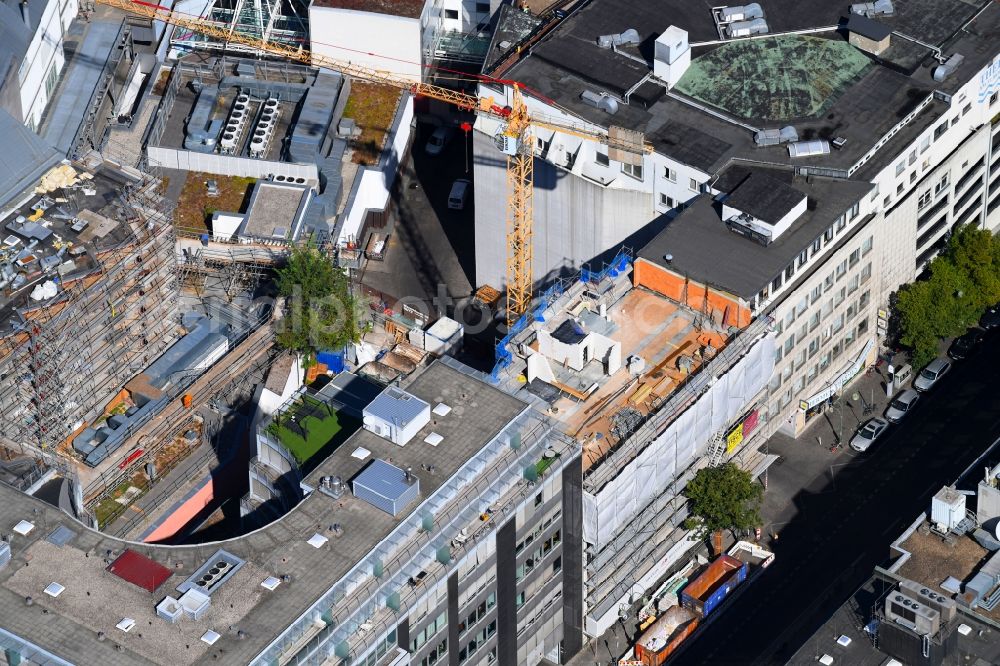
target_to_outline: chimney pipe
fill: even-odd
[[[27,28],[31,29],[31,23],[28,4],[27,0],[21,0],[20,6],[22,18]]]

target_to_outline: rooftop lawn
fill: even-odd
[[[304,398],[291,408],[275,418],[267,428],[293,456],[300,465],[304,465],[319,452],[328,447],[333,449],[349,437],[360,425],[359,420],[336,412],[323,402],[310,398]]]
[[[368,166],[377,164],[387,134],[391,128],[402,91],[394,86],[352,80],[350,94],[343,113],[344,117],[352,118],[361,132],[360,136],[350,142],[353,149],[353,161],[359,164]]]

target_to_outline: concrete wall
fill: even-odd
[[[606,187],[536,158],[534,170],[534,249],[533,270],[535,282],[544,282],[565,273],[575,273],[580,266],[606,253],[612,254],[624,244],[639,248],[661,228],[666,220],[654,209],[651,189],[625,189]],[[507,233],[507,203],[506,157],[496,149],[491,138],[480,132],[473,132],[474,144],[476,238],[476,283],[502,288],[506,283],[506,243],[501,241]]]
[[[688,280],[686,300],[684,296],[685,279],[680,275],[639,257],[635,262],[633,272],[633,282],[635,286],[647,288],[678,302],[683,302],[696,311],[703,311],[707,305],[710,317],[724,325],[744,327],[750,324],[751,312],[738,297],[711,289],[706,289],[704,285]]]
[[[316,164],[302,164],[274,161],[261,160],[232,156],[201,153],[158,146],[149,146],[147,150],[147,158],[150,166],[189,171],[195,171],[228,176],[251,177],[260,179],[275,175],[305,179],[305,184],[314,185],[318,182],[318,172]]]
[[[63,38],[71,22],[78,12],[78,0],[70,0],[64,3],[52,0],[47,4],[28,48],[27,54],[18,71],[21,107],[23,114],[21,120],[33,128],[37,128],[50,99],[49,87],[54,91],[54,85],[65,64],[63,49]],[[50,85],[46,85],[47,79]]]
[[[418,18],[406,18],[369,12],[313,6],[309,10],[311,48],[313,53],[371,68],[383,70],[419,81],[422,75],[421,56],[421,24]]]
[[[366,168],[360,171],[354,182],[342,215],[342,219],[338,221],[336,242],[339,246],[357,240],[368,211],[373,210],[384,210],[388,204],[390,192],[397,178],[400,163],[406,153],[412,133],[413,105],[412,97],[406,96],[398,108],[390,131],[391,143],[387,145],[380,157],[378,166]]]

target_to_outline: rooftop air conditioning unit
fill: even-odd
[[[621,33],[598,36],[597,42],[600,48],[609,49],[618,46],[630,44],[639,44],[642,40],[636,29],[627,29]]]
[[[874,16],[883,15],[888,16],[894,14],[894,8],[891,0],[877,0],[873,2],[855,3],[850,6],[851,13],[862,15],[872,19]]]
[[[921,603],[929,606],[939,613],[943,622],[947,623],[954,619],[957,613],[957,604],[954,600],[911,580],[905,580],[900,583],[900,591]]]
[[[941,617],[939,612],[928,604],[922,602],[901,593],[890,593],[886,599],[885,606],[885,615],[887,619],[908,628],[920,635],[932,636],[937,633],[940,628]]]
[[[737,21],[744,21],[759,18],[764,18],[764,13],[759,3],[751,3],[744,6],[734,6],[722,8],[720,12],[720,17],[722,22],[729,23]]]

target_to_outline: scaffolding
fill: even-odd
[[[229,35],[235,34],[260,40],[264,44],[273,42],[296,48],[308,48],[308,3],[301,0],[238,0],[234,2],[225,0],[211,0],[200,17],[229,27]],[[245,53],[261,56],[265,52],[239,43],[227,43],[206,35],[178,27],[171,38],[171,45],[178,48],[220,50]]]
[[[0,434],[26,452],[69,452],[72,436],[88,422],[98,417],[117,391],[144,363],[160,354],[171,341],[177,306],[172,230],[168,211],[157,193],[158,182],[148,179],[124,187],[119,202],[124,239],[102,248],[92,248],[76,261],[88,265],[82,272],[63,277],[57,297],[38,305],[32,303],[12,308],[12,328],[0,341]]]

